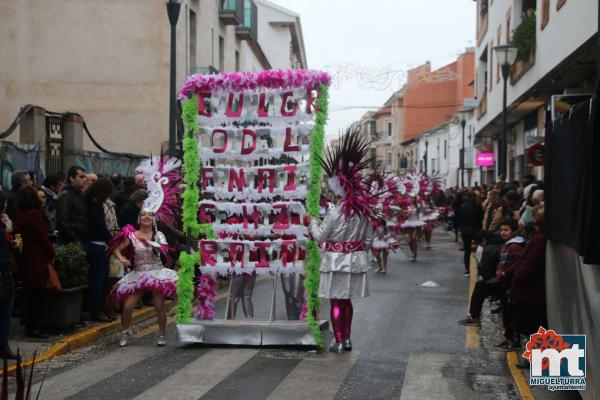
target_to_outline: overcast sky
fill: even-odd
[[[374,107],[382,105],[394,91],[400,88],[407,69],[430,60],[434,69],[450,63],[467,47],[475,45],[475,31],[476,3],[472,0],[372,0],[368,1],[350,0],[270,0],[300,14],[309,68],[346,72],[338,75],[338,79],[330,92],[330,118],[327,129],[328,137],[337,136],[337,132],[360,118],[369,108],[347,109],[351,107]]]

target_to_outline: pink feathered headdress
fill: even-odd
[[[369,157],[370,144],[367,138],[361,134],[358,125],[352,125],[338,141],[336,145],[328,147],[323,157],[316,158],[322,166],[328,177],[327,182],[332,191],[338,196],[342,198],[342,209],[346,217],[357,215],[361,217],[372,218],[377,213],[375,196],[371,195],[369,186],[363,174],[371,161]]]

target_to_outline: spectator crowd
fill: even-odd
[[[0,358],[14,358],[15,354],[8,344],[11,326],[11,316],[18,315],[25,328],[26,336],[40,338],[48,337],[47,327],[40,326],[36,313],[36,306],[44,302],[49,293],[48,289],[51,278],[49,270],[55,259],[57,246],[75,244],[85,253],[89,267],[88,286],[82,311],[80,324],[85,324],[89,321],[107,322],[116,319],[114,305],[108,301],[110,290],[120,276],[112,276],[109,267],[108,244],[115,235],[128,224],[138,228],[138,217],[148,193],[142,175],[124,178],[116,172],[109,177],[89,172],[77,166],[71,166],[65,176],[48,175],[40,186],[36,181],[35,174],[29,171],[15,171],[11,178],[11,188],[7,191],[0,190],[0,270],[2,279],[0,289]],[[174,249],[185,240],[177,221],[174,226],[159,226]],[[178,257],[174,255],[171,259],[176,261]]]
[[[546,326],[545,275],[545,257],[546,239],[544,233],[544,195],[543,182],[538,181],[532,176],[527,176],[520,182],[499,182],[489,188],[485,186],[462,189],[450,189],[438,199],[438,205],[445,206],[450,210],[446,229],[454,231],[456,242],[461,235],[464,255],[464,274],[469,277],[473,251],[477,265],[478,277],[469,303],[469,315],[458,324],[481,326],[482,309],[486,299],[498,306],[490,312],[502,315],[504,340],[494,346],[499,349],[508,350],[519,349],[540,326]],[[529,365],[522,362],[517,366],[525,368]]]

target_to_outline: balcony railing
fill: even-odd
[[[251,0],[244,0],[243,16],[243,20],[241,25],[236,28],[236,34],[238,38],[242,40],[257,41],[258,37],[257,10],[257,5]]]
[[[244,0],[219,0],[219,16],[221,21],[226,25],[239,25],[243,22],[244,14]]]

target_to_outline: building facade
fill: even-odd
[[[477,101],[476,116],[476,146],[479,151],[493,152],[498,160],[498,142],[501,132],[503,81],[493,48],[511,42],[519,47],[518,59],[512,67],[507,83],[508,128],[507,135],[507,176],[509,180],[519,179],[526,174],[533,174],[543,178],[543,167],[532,167],[527,161],[527,150],[530,146],[543,141],[545,123],[553,95],[566,95],[574,99],[594,92],[595,78],[595,35],[597,31],[597,2],[589,0],[477,0],[477,14],[476,81],[475,85]],[[489,183],[498,178],[497,168],[484,169],[484,180]],[[574,23],[578,24],[576,29],[569,29]]]
[[[130,0],[103,2],[57,0],[53,1],[24,0],[0,3],[0,33],[4,39],[0,50],[0,83],[0,126],[2,130],[10,125],[21,107],[26,104],[35,104],[56,112],[72,111],[81,114],[95,139],[108,150],[142,154],[157,153],[168,138],[170,55],[170,27],[164,0]],[[255,71],[273,68],[306,68],[306,57],[299,15],[264,0],[180,0],[181,8],[176,29],[177,87],[181,86],[187,76],[193,73],[207,73],[239,71]],[[83,149],[96,150],[90,140],[84,136]],[[15,132],[8,140],[19,141],[19,133]]]

